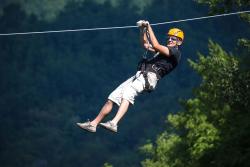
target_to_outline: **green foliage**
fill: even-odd
[[[197,2],[201,4],[205,4],[209,6],[210,12],[212,14],[228,12],[233,11],[237,11],[242,10],[249,9],[250,5],[250,1],[248,0],[194,0]],[[240,15],[241,18],[249,23],[250,23],[250,14],[246,13]]]
[[[201,75],[202,79],[202,83],[195,91],[195,98],[187,100],[184,104],[185,111],[174,114],[169,114],[167,123],[171,126],[167,130],[158,137],[154,147],[150,143],[142,147],[144,152],[152,156],[141,163],[145,167],[161,166],[178,167],[191,167],[220,166],[246,166],[250,164],[248,158],[250,155],[249,151],[242,153],[246,149],[241,147],[238,143],[233,143],[237,140],[244,141],[244,137],[250,136],[248,129],[250,120],[249,107],[249,100],[250,94],[245,92],[250,92],[250,77],[249,72],[240,72],[238,60],[233,56],[225,52],[218,44],[214,43],[210,39],[209,44],[209,55],[207,56],[200,54],[198,62],[189,60],[191,67]],[[223,150],[228,153],[236,152],[236,154],[230,155],[223,154]],[[248,150],[250,147],[249,143],[244,142]],[[231,158],[226,158],[228,156]]]
[[[233,100],[240,100],[236,98],[237,91],[234,87],[233,81],[236,79],[239,68],[238,60],[234,57],[232,55],[228,55],[219,45],[209,41],[209,57],[202,56],[204,55],[199,54],[199,64],[189,60],[191,67],[195,70],[201,75],[203,80],[197,96],[203,100],[206,101],[212,105],[217,105],[213,108],[218,108],[218,105],[224,105],[226,101],[221,101],[221,97],[230,101],[227,102],[236,102]]]
[[[241,46],[245,47],[247,50],[247,52],[250,52],[250,40],[246,39],[239,39],[238,43],[239,41],[238,45]]]
[[[187,106],[188,113],[181,112],[183,113],[168,116],[168,123],[174,127],[179,133],[175,133],[170,130],[165,132],[158,137],[156,142],[156,146],[152,148],[152,144],[148,144],[142,147],[143,151],[151,154],[153,159],[147,159],[142,162],[143,167],[160,166],[179,167],[194,166],[194,162],[205,154],[207,150],[215,147],[215,143],[219,140],[219,136],[218,131],[207,119],[206,115],[199,110],[200,104],[199,99],[197,99],[187,101]]]
[[[208,5],[211,11],[211,12],[215,13],[220,12],[226,12],[237,9],[243,8],[248,9],[246,8],[250,6],[250,2],[247,0],[194,0],[197,1],[199,3]]]
[[[178,135],[172,134],[168,134],[165,132],[166,133],[162,133],[157,139],[156,143],[157,147],[153,147],[151,143],[149,143],[140,148],[141,151],[144,152],[149,153],[152,157],[152,159],[147,159],[142,162],[142,166],[151,167],[164,167],[177,166],[175,167],[180,166],[178,167],[184,166],[180,160],[175,158],[176,156],[176,152],[181,151],[180,149],[181,139]]]
[[[1,6],[0,4],[1,10],[1,12],[3,8],[9,5],[13,4],[20,5],[23,11],[28,15],[33,15],[37,17],[38,19],[50,21],[55,20],[59,13],[64,9],[67,4],[68,3],[72,1],[73,0],[52,0],[54,1],[48,0],[14,0],[10,1],[8,0],[4,0],[3,4]]]
[[[72,5],[72,3],[76,3],[79,5],[84,5],[84,2],[88,0],[10,0],[12,1],[7,0],[3,0],[2,4],[0,6],[0,18],[3,14],[3,8],[9,5],[14,4],[20,5],[23,10],[28,15],[32,15],[36,16],[39,20],[44,20],[50,22],[55,20],[61,12],[63,12],[67,6]],[[142,13],[144,9],[152,3],[152,0],[145,0],[141,1],[135,0],[128,0],[130,1],[126,2],[131,9],[135,8],[138,14]],[[93,2],[100,5],[104,5],[105,3],[109,3],[114,7],[116,7],[120,5],[123,1],[121,0],[94,0]]]
[[[107,163],[105,163],[103,167],[113,167],[111,164]]]

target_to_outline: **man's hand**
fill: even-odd
[[[142,23],[142,26],[147,27],[148,27],[149,23],[149,22],[144,20]]]
[[[136,24],[139,28],[140,26],[141,28],[143,20],[139,20]]]
[[[143,27],[143,28],[148,26],[149,24],[149,22],[144,20],[139,20],[137,23],[138,28],[139,27]]]

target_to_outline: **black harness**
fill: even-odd
[[[148,51],[149,51],[149,47],[148,46],[142,57],[142,59],[138,64],[137,71],[141,71],[140,74],[141,76],[142,74],[145,80],[145,84],[144,91],[149,92],[151,92],[154,88],[154,87],[150,85],[148,78],[148,73],[151,72],[156,74],[157,79],[159,79],[163,77],[170,72],[178,65],[181,55],[179,51],[178,52],[178,47],[169,47],[170,54],[173,55],[169,57],[165,56],[158,52],[153,55],[154,56],[147,57]],[[146,33],[148,39],[147,41],[149,46],[151,42],[152,43],[150,40],[150,36],[148,31],[147,28],[143,28],[143,33]],[[133,81],[137,79],[138,76],[136,75],[133,80]]]
[[[145,80],[145,85],[144,89],[146,92],[150,92],[154,89],[153,86],[150,85],[148,78],[148,72],[152,72],[156,74],[156,75],[159,80],[159,74],[158,76],[157,71],[158,69],[153,67],[155,66],[148,63],[148,62],[152,60],[154,58],[159,55],[159,53],[158,51],[155,55],[150,58],[143,57],[143,58],[138,64],[137,71],[140,71],[140,75],[144,75],[143,76]],[[134,78],[134,79],[135,80],[137,77]]]
[[[141,71],[139,75],[143,75],[145,82],[144,92],[145,91],[150,93],[154,88],[150,84],[148,78],[149,66],[147,66],[147,63],[154,58],[159,55],[159,52],[156,53],[153,57],[149,58],[147,58],[148,50],[149,52],[149,46],[146,51],[144,53],[142,57],[143,57],[141,61],[138,64],[137,70],[140,71]],[[146,33],[148,41],[148,44],[150,44],[149,42],[150,38],[148,30],[147,31],[146,27],[142,30]],[[137,77],[136,75],[133,80],[134,82],[137,78]]]

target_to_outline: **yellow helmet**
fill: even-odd
[[[175,36],[179,38],[183,41],[184,39],[184,32],[181,30],[177,28],[172,28],[168,31],[168,35]]]

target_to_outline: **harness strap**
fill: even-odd
[[[149,72],[145,71],[143,72],[143,76],[145,80],[145,86],[144,90],[150,93],[153,89],[153,86],[150,85],[148,78],[148,73]]]
[[[153,86],[150,85],[148,78],[148,71],[141,71],[138,76],[135,76],[132,81],[133,83],[141,74],[144,78],[145,82],[144,92],[145,91],[149,93],[153,90]]]
[[[153,86],[150,85],[148,78],[148,69],[146,65],[147,65],[147,61],[148,61],[147,55],[149,50],[149,45],[151,41],[150,40],[150,36],[147,28],[145,27],[144,26],[143,33],[146,33],[147,39],[148,47],[144,53],[143,56],[143,60],[141,62],[140,72],[141,71],[140,75],[142,74],[144,78],[145,82],[144,92],[145,91],[150,93],[153,89]],[[135,76],[133,79],[133,83],[138,77],[140,76]],[[157,56],[158,56],[159,53],[156,53],[153,58]]]

